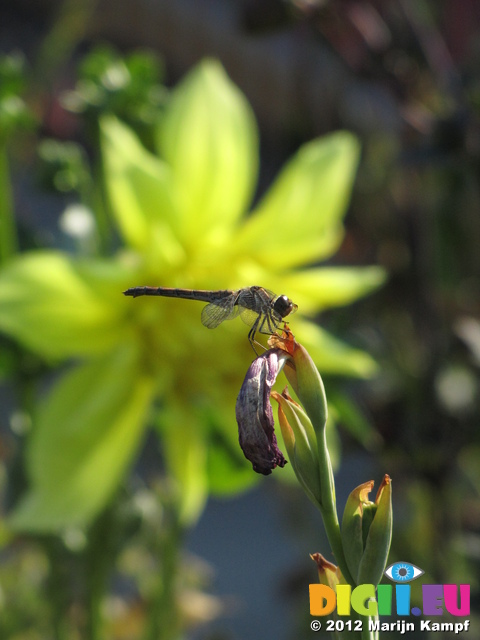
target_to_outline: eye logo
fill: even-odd
[[[407,562],[395,562],[386,569],[384,573],[390,580],[399,583],[406,583],[414,580],[424,573],[424,571],[412,564]]]

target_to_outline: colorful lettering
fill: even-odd
[[[336,584],[337,604],[337,611],[338,615],[343,616],[349,616],[351,612],[351,585],[346,585]]]
[[[352,591],[351,600],[352,607],[358,614],[366,616],[373,616],[377,614],[378,610],[378,606],[375,597],[375,586],[371,584],[363,584],[358,586]]]
[[[378,585],[377,590],[378,615],[391,615],[392,605],[392,585],[388,584],[383,585]]]
[[[321,584],[309,584],[310,604],[310,614],[316,616],[324,616],[333,612],[336,604],[336,596],[334,591],[329,586]]]
[[[395,584],[396,610],[397,615],[410,615],[410,584]]]
[[[460,585],[460,605],[458,608],[457,585],[451,584],[447,584],[443,586],[445,607],[450,614],[457,616],[466,616],[470,615],[470,585],[466,584]]]

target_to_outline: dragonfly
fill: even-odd
[[[273,335],[282,321],[297,310],[297,305],[285,295],[276,295],[271,291],[259,286],[253,286],[235,290],[218,290],[214,291],[160,287],[141,286],[130,288],[123,292],[126,296],[138,297],[143,296],[159,296],[201,301],[209,303],[202,309],[201,320],[203,325],[210,329],[216,328],[223,322],[234,318],[239,315],[244,322],[251,327],[248,336],[249,341],[256,354],[255,343],[259,344],[255,339],[256,334]]]

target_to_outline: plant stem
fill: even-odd
[[[68,619],[68,610],[71,603],[71,597],[69,589],[69,568],[66,560],[66,556],[58,539],[52,536],[48,536],[39,540],[49,560],[50,570],[48,579],[46,583],[46,591],[51,607],[53,634],[54,640],[67,640],[70,636],[70,631]]]
[[[362,629],[361,636],[362,640],[378,640],[379,634],[375,631],[369,629],[369,624],[370,620],[374,619],[367,616],[362,616]]]
[[[356,583],[347,566],[343,549],[343,545],[336,507],[336,500],[334,478],[329,454],[326,441],[326,428],[323,431],[317,434],[317,440],[320,475],[321,497],[321,513],[328,539],[336,560],[345,580],[355,589]],[[377,640],[378,634],[374,631],[370,631],[369,626],[370,617],[366,616],[361,616],[362,624],[362,629],[361,636],[362,640]]]
[[[176,504],[164,504],[165,512],[165,522],[158,539],[157,552],[160,563],[160,574],[155,588],[150,600],[150,609],[145,631],[145,640],[177,640],[181,634],[181,623],[177,600],[177,580],[179,569],[180,552],[182,541],[182,528],[179,522]]]
[[[117,515],[117,502],[108,506],[92,525],[88,537],[89,541],[85,553],[85,573],[87,616],[86,623],[86,634],[89,640],[102,640],[104,636],[102,606],[105,598],[117,551],[118,543],[117,539],[119,526]]]
[[[18,245],[14,217],[12,192],[9,171],[7,151],[7,145],[5,141],[0,141],[0,264],[4,263],[17,252]]]
[[[335,488],[332,467],[326,441],[326,431],[324,428],[321,433],[317,433],[317,441],[320,475],[321,497],[321,512],[327,536],[337,563],[345,579],[352,587],[356,586],[355,581],[351,575],[345,560],[341,535],[336,506]]]
[[[107,255],[112,247],[112,234],[111,217],[109,214],[109,199],[106,190],[106,183],[102,158],[97,155],[94,160],[92,168],[93,172],[93,182],[90,186],[91,188],[88,199],[84,196],[84,203],[88,205],[94,213],[96,221],[99,250],[101,255]],[[93,142],[94,148],[98,150],[102,150],[102,144],[99,120],[96,120],[90,123],[89,131]]]

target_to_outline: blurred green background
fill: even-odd
[[[219,288],[260,284],[292,297],[300,306],[290,328],[307,346],[324,378],[330,406],[330,447],[335,466],[340,514],[349,492],[360,483],[389,474],[393,479],[394,530],[390,561],[409,561],[426,571],[425,582],[472,584],[472,633],[479,629],[480,491],[479,383],[480,349],[480,171],[480,8],[476,0],[309,0],[153,1],[109,0],[17,0],[0,6],[0,443],[2,510],[0,533],[0,639],[220,639],[311,636],[307,585],[317,577],[308,553],[330,554],[319,518],[295,485],[289,466],[266,479],[256,477],[237,446],[234,401],[252,357],[241,321],[210,332],[199,323],[200,308],[173,300],[125,300],[120,291],[135,284]]]

